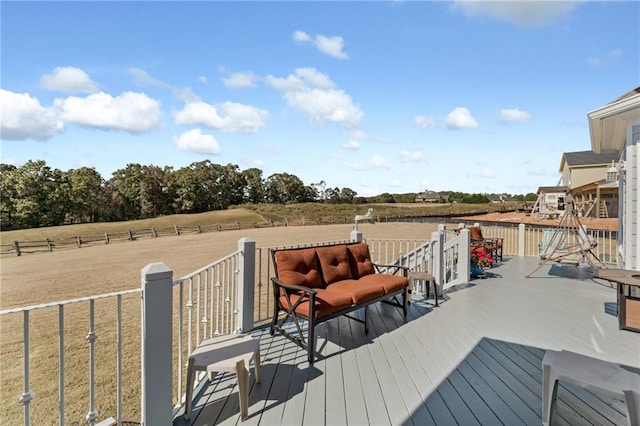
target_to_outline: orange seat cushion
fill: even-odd
[[[400,291],[408,286],[408,278],[403,276],[388,274],[372,274],[363,277],[358,280],[364,283],[373,283],[379,285],[383,287],[386,294],[394,293]]]
[[[379,297],[384,296],[385,292],[384,287],[375,281],[367,282],[360,280],[349,279],[333,283],[326,288],[327,291],[337,292],[348,295],[351,299],[353,304],[361,304],[375,299]]]
[[[317,293],[315,299],[315,318],[321,318],[352,306],[352,298],[350,294],[339,291],[333,291],[325,289],[316,289]],[[303,295],[303,300],[295,310],[296,313],[308,318],[310,317],[310,305],[308,296]],[[279,299],[280,306],[289,309],[286,298],[283,294]],[[291,294],[290,299],[293,306],[301,296],[300,294]]]

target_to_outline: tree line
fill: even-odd
[[[297,176],[286,173],[277,173],[264,178],[261,170],[256,168],[241,170],[234,164],[220,165],[207,160],[193,163],[188,166],[178,169],[133,163],[112,173],[112,177],[106,181],[94,168],[86,167],[64,171],[50,167],[42,160],[28,162],[19,167],[8,164],[0,164],[0,222],[3,230],[28,228],[78,223],[120,221],[151,218],[164,215],[202,212],[227,209],[231,206],[249,203],[274,203],[279,204],[321,201],[332,203],[363,203],[367,201],[350,188],[330,188],[324,181],[306,186]]]

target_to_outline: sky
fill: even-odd
[[[350,188],[360,196],[394,193],[453,190],[462,192],[524,194],[559,183],[562,152],[591,150],[587,114],[640,85],[640,2],[514,1],[259,1],[1,2],[0,135],[0,162],[19,166],[30,160],[45,160],[49,167],[66,170],[92,166],[106,179],[130,163],[181,168],[200,161],[237,165],[239,169],[260,168],[264,178],[276,173],[292,173],[308,185],[324,181],[329,188]]]

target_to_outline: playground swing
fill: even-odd
[[[525,277],[529,278],[543,266],[548,262],[552,262],[576,266],[585,261],[594,269],[607,268],[592,250],[597,246],[597,242],[594,238],[587,234],[586,229],[581,223],[571,195],[567,195],[566,204],[568,208],[548,240],[543,242],[540,254],[541,260],[538,266],[530,273]]]

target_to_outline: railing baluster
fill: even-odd
[[[23,327],[24,349],[24,389],[23,393],[19,399],[19,401],[24,407],[24,422],[25,426],[30,426],[30,403],[34,396],[29,387],[30,374],[29,351],[30,353],[29,342],[29,311],[25,310],[23,313]]]
[[[184,304],[183,306],[184,298],[184,283],[182,280],[179,285],[179,309],[178,342],[178,366],[177,370],[178,376],[177,393],[179,399],[182,391],[183,359],[183,337],[184,315]]]
[[[122,426],[122,295],[117,295],[117,329],[116,333],[117,341],[117,401],[117,406],[116,411],[117,425]]]
[[[220,299],[221,301],[220,292],[221,285],[220,282],[220,266],[218,265],[216,269],[216,273],[217,281],[215,285],[216,293],[216,315],[219,316],[220,314]],[[216,325],[215,334],[216,335],[220,334],[219,321],[216,321]]]
[[[60,303],[59,308],[59,369],[59,422],[60,426],[64,426],[64,383],[65,369],[64,346],[64,305]]]
[[[97,418],[97,413],[95,409],[95,340],[97,339],[97,335],[95,332],[95,300],[90,298],[90,328],[89,332],[85,338],[89,344],[89,411],[85,419],[92,426],[94,425]]]
[[[209,319],[207,315],[208,299],[209,286],[208,279],[208,269],[205,269],[204,274],[204,292],[202,308],[204,316],[202,320],[203,330],[203,339],[206,339],[210,337],[210,335],[207,335],[207,326],[209,322]],[[211,299],[213,299],[213,292],[211,292]]]

